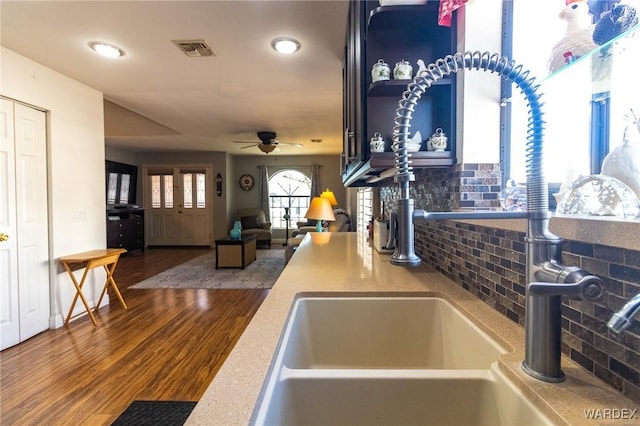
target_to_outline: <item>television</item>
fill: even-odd
[[[106,160],[105,164],[106,178],[106,199],[107,209],[111,210],[116,209],[136,207],[137,170],[137,166]]]

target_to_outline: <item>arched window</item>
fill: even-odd
[[[274,173],[269,179],[270,212],[272,227],[279,228],[286,228],[286,221],[284,217],[286,213],[285,209],[288,209],[289,218],[289,225],[294,224],[298,221],[305,221],[304,216],[308,208],[310,200],[311,182],[310,178],[296,170],[286,169]]]

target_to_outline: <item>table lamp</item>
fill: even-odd
[[[334,194],[331,190],[327,188],[326,190],[322,192],[320,196],[323,198],[327,198],[330,202],[331,206],[335,206],[339,204],[338,203]]]
[[[328,198],[320,197],[313,197],[311,201],[310,205],[305,215],[305,218],[310,219],[316,219],[316,232],[323,232],[322,221],[324,220],[331,221],[335,221],[335,216],[331,207],[331,204]]]

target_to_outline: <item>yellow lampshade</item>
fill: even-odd
[[[310,219],[314,219],[320,221],[322,220],[335,221],[335,216],[331,207],[329,199],[321,197],[313,197],[311,201],[310,205],[305,215],[305,218]]]
[[[331,190],[327,188],[326,190],[322,192],[320,196],[323,198],[327,198],[332,206],[334,206],[338,205],[338,203],[334,194]]]

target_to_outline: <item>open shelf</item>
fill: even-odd
[[[414,80],[384,80],[371,83],[368,90],[368,96],[376,97],[395,96],[400,97],[407,88],[408,84]],[[452,83],[452,77],[446,77],[433,83],[432,86],[450,86]]]

